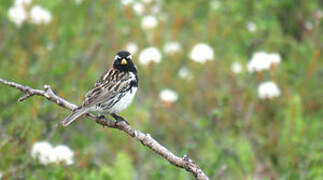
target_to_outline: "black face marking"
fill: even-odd
[[[121,51],[116,54],[116,56],[113,65],[114,68],[119,70],[121,71],[137,73],[137,70],[131,58],[131,54],[127,51]],[[124,64],[121,63],[124,58],[127,62],[128,63]]]
[[[134,80],[130,82],[130,87],[138,87],[138,81],[136,80]]]
[[[119,56],[122,60],[122,58],[126,58],[130,55],[132,55],[127,51],[121,51],[116,54]]]

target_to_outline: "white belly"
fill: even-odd
[[[118,113],[122,111],[128,107],[131,103],[133,100],[133,99],[135,96],[137,89],[137,87],[132,87],[132,90],[131,91],[127,91],[129,92],[123,96],[125,97],[123,97],[113,106],[109,109],[108,108],[108,113]]]

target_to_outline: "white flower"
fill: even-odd
[[[56,158],[57,162],[62,162],[66,164],[66,165],[70,165],[74,163],[73,156],[74,158],[74,154],[73,152],[68,146],[64,145],[59,145],[54,148],[54,153],[56,154]]]
[[[255,23],[253,22],[248,22],[246,26],[248,30],[248,31],[253,32],[255,32],[257,29],[257,27]]]
[[[33,1],[31,0],[15,0],[15,6],[26,6],[31,5],[29,4]]]
[[[305,28],[308,30],[312,30],[313,28],[313,23],[309,21],[306,21],[305,24]]]
[[[14,23],[19,27],[20,27],[27,18],[27,13],[24,7],[22,6],[16,6],[9,8],[8,13],[9,20],[10,20]]]
[[[279,64],[281,62],[281,58],[279,54],[277,53],[271,53],[267,55],[270,57],[268,57],[272,65],[273,64]]]
[[[158,23],[158,22],[155,16],[149,15],[148,16],[144,16],[142,19],[141,23],[141,27],[146,30],[148,29],[152,29],[156,27],[157,27]]]
[[[249,72],[260,72],[266,70],[268,70],[271,66],[272,65],[276,65],[280,63],[281,59],[280,55],[277,53],[271,53],[271,54],[262,51],[254,53],[251,59],[248,63],[247,68]]]
[[[152,14],[156,14],[160,13],[160,8],[161,10],[160,5],[156,5],[152,7],[151,6],[151,10]]]
[[[221,4],[218,0],[212,0],[211,2],[210,0],[210,5],[212,9],[216,10],[216,9],[220,8]]]
[[[250,61],[248,62],[247,67],[248,71],[251,72],[259,72],[264,70],[268,70],[270,68],[271,62],[268,57],[268,54],[264,52],[260,51],[262,52],[258,52],[254,53]]]
[[[234,62],[231,66],[231,71],[236,74],[238,74],[242,72],[242,67],[241,63],[237,62]]]
[[[78,6],[79,5],[84,1],[82,0],[75,0],[75,2]]]
[[[134,55],[134,53],[135,55],[138,50],[138,47],[136,43],[132,42],[128,42],[130,43],[127,43],[125,49],[129,52]]]
[[[180,51],[181,49],[181,45],[177,42],[172,41],[174,42],[169,42],[164,45],[163,50],[166,54],[174,54]]]
[[[47,10],[37,5],[33,6],[35,7],[32,7],[30,14],[31,18],[31,22],[35,24],[47,24],[51,21],[52,17],[50,12]]]
[[[133,8],[134,12],[138,15],[142,15],[144,12],[144,7],[142,3],[137,2],[133,4]]]
[[[214,56],[214,53],[212,48],[208,45],[204,43],[200,43],[196,45],[195,45],[191,51],[189,56],[193,61],[201,63],[204,63],[209,60],[213,60]]]
[[[50,51],[54,48],[54,43],[52,42],[48,42],[46,48],[49,52]]]
[[[74,154],[72,150],[66,146],[64,145],[59,145],[54,148],[52,146],[49,142],[43,141],[39,142],[36,142],[33,146],[31,152],[31,156],[35,159],[39,160],[40,163],[44,165],[46,165],[52,163],[58,163],[63,162],[68,165],[70,165],[74,163],[73,158]]]
[[[183,79],[192,79],[192,76],[189,70],[187,70],[189,69],[185,67],[181,67],[178,72],[178,76]]]
[[[321,20],[319,19],[323,18],[323,10],[316,10],[314,13],[314,15],[315,19]]]
[[[46,142],[47,141],[43,141],[41,142],[37,142],[33,145],[32,149],[31,154],[32,157],[39,160],[41,164],[48,165],[46,164],[52,163],[56,161],[56,156],[54,152],[53,148],[50,143]]]
[[[127,6],[133,3],[133,0],[121,0],[121,4],[125,6]]]
[[[148,4],[154,1],[150,0],[141,0],[142,2]]]
[[[149,47],[141,51],[139,57],[139,63],[143,65],[147,65],[151,63],[159,63],[161,60],[161,54],[158,48],[151,46],[153,47]]]
[[[3,172],[0,171],[0,178],[1,180],[3,176]]]
[[[169,89],[165,89],[161,91],[160,94],[160,99],[163,101],[172,103],[177,101],[178,97],[178,94],[174,91]]]
[[[147,3],[147,4],[152,2],[152,0],[142,0],[143,3]]]
[[[261,83],[258,87],[258,95],[260,99],[267,99],[267,98],[269,99],[280,96],[280,91],[278,87],[275,83],[271,81],[266,81],[268,82]]]

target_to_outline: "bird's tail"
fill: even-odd
[[[75,120],[81,116],[87,113],[89,111],[83,108],[78,108],[74,110],[73,110],[71,114],[64,119],[61,123],[62,125],[66,127],[67,126],[73,122]]]

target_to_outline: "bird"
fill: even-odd
[[[117,122],[124,121],[129,124],[126,120],[117,114],[126,109],[130,105],[134,98],[138,88],[138,83],[137,68],[132,59],[132,55],[127,51],[119,51],[115,56],[112,66],[105,71],[94,85],[86,94],[81,105],[76,108],[72,110],[71,114],[66,117],[61,123],[65,127],[69,125],[79,117],[88,113],[93,112],[100,114],[100,118],[105,116],[102,114],[108,114],[112,116]]]

